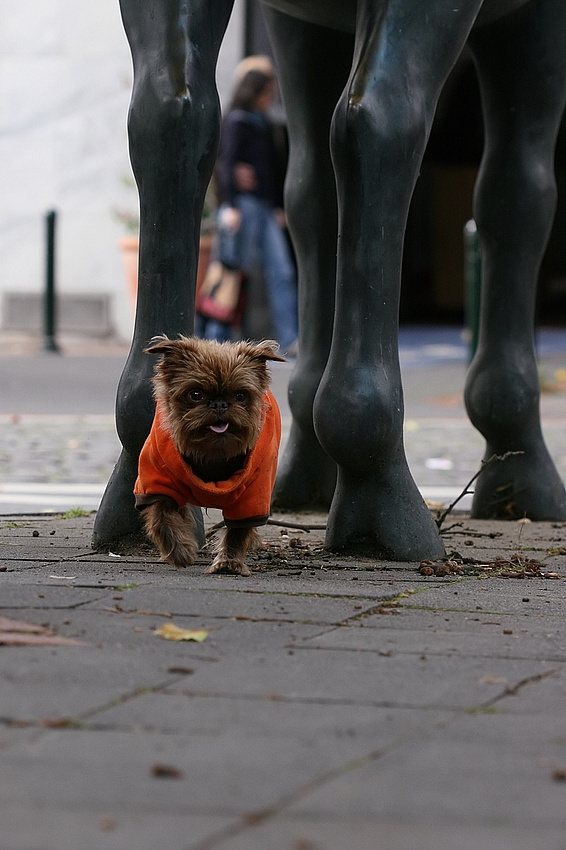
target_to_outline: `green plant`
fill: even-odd
[[[63,514],[63,518],[67,519],[81,517],[85,517],[90,515],[91,511],[86,511],[81,507],[75,507],[70,509]]]
[[[214,231],[217,206],[214,177],[210,182],[205,195],[201,221],[201,235],[211,235]],[[138,235],[140,223],[139,213],[137,209],[135,211],[128,207],[120,207],[116,206],[111,208],[113,217],[122,224],[124,228],[129,235]],[[121,179],[122,185],[128,189],[133,190],[136,195],[136,185],[132,175],[123,175]]]
[[[112,207],[112,216],[123,225],[127,233],[131,235],[137,235],[139,231],[139,213],[137,209],[134,211],[128,207]],[[135,181],[131,175],[122,175],[121,182],[126,189],[133,191],[135,196],[137,197]]]

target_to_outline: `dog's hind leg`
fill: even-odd
[[[204,572],[208,574],[223,572],[250,577],[251,573],[244,560],[247,552],[251,549],[261,547],[261,541],[255,528],[227,528],[220,542],[216,556],[212,564]]]

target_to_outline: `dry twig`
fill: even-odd
[[[473,494],[474,490],[469,490],[471,486],[483,472],[487,466],[496,461],[504,461],[511,456],[522,455],[524,451],[510,451],[500,455],[494,454],[487,461],[482,460],[480,468],[469,481],[461,492],[453,502],[444,510],[438,512],[437,517],[435,521],[438,528],[440,529],[444,521],[458,503],[464,496]]]

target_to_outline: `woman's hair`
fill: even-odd
[[[233,80],[234,85],[239,84],[247,72],[251,70],[258,70],[270,76],[274,76],[274,68],[271,59],[266,55],[250,55],[241,60],[236,67],[234,71]]]
[[[273,76],[256,69],[248,71],[237,85],[234,91],[231,104],[230,109],[241,109],[249,111],[254,109],[257,97],[270,85],[273,83]]]

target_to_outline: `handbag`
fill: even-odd
[[[235,269],[229,269],[217,261],[213,261],[208,269],[200,289],[196,307],[199,313],[206,318],[216,320],[225,324],[234,324],[238,321],[242,281],[242,275],[240,271]]]

